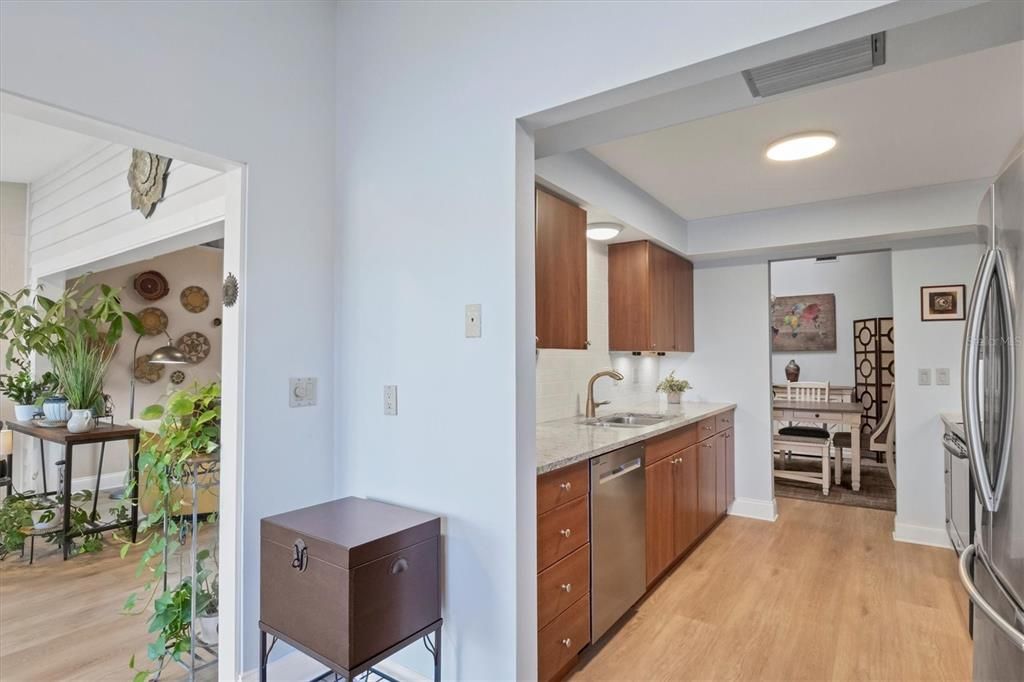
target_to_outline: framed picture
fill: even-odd
[[[966,297],[966,285],[959,284],[957,285],[937,285],[921,287],[921,321],[953,321],[965,319]]]
[[[836,351],[836,307],[834,294],[811,294],[813,295],[779,296],[772,298],[771,314],[772,352]]]

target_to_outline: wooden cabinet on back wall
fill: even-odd
[[[538,348],[567,349],[585,349],[587,345],[587,271],[586,212],[581,208],[539,187],[536,189],[535,258],[536,286],[536,331]]]
[[[694,351],[693,302],[693,266],[689,261],[649,241],[610,244],[608,254],[609,286],[609,348],[614,351],[653,351],[657,352]]]

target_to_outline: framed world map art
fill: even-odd
[[[784,296],[773,297],[771,307],[772,352],[831,351],[836,351],[836,311],[834,294],[812,294],[808,295]]]

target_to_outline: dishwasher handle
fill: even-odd
[[[638,457],[628,462],[624,463],[607,473],[603,474],[599,477],[599,485],[604,484],[638,469],[642,466],[642,457]]]

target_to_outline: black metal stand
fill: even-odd
[[[389,682],[400,682],[372,667],[391,656],[398,651],[421,639],[427,651],[432,655],[434,666],[434,682],[441,682],[441,631],[444,619],[440,619],[374,657],[350,670],[340,667],[263,623],[259,622],[260,637],[259,682],[267,682],[267,668],[269,655],[278,640],[283,641],[294,648],[316,660],[331,671],[309,682],[316,682],[327,679],[326,675],[333,673],[335,680],[355,681],[357,677],[366,673],[372,673]],[[268,635],[271,640],[268,647]]]

